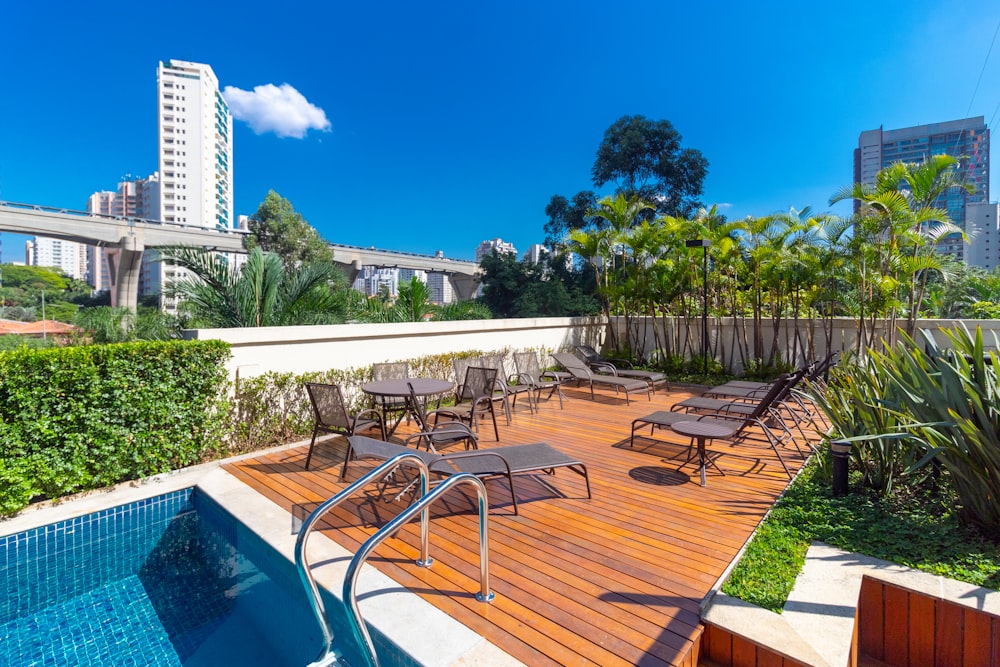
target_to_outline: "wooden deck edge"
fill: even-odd
[[[711,605],[702,615],[702,622],[707,626],[713,627],[763,648],[777,656],[811,667],[833,667],[778,614],[720,592],[714,598]],[[719,659],[719,653],[710,646],[702,646],[703,659]]]

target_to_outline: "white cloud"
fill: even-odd
[[[247,91],[231,86],[224,87],[223,95],[235,119],[247,122],[256,134],[273,132],[280,137],[303,138],[310,129],[330,131],[331,125],[324,111],[311,103],[291,85],[285,83],[278,86],[267,84],[254,87],[253,91]]]

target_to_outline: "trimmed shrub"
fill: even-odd
[[[229,355],[228,344],[216,341],[171,341],[167,342],[143,342],[47,349],[22,349],[0,354],[0,513],[10,513],[24,506],[28,500],[51,498],[177,469],[219,454],[223,431],[227,377],[225,362]]]

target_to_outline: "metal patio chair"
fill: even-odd
[[[318,434],[322,432],[349,436],[353,436],[358,432],[378,427],[383,440],[386,436],[385,429],[381,414],[377,410],[371,409],[352,414],[344,398],[339,385],[316,383],[304,383],[314,412],[314,426],[310,445],[304,468],[308,470]]]

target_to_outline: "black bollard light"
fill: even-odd
[[[832,458],[833,490],[834,496],[842,496],[847,494],[848,490],[848,462],[851,449],[851,443],[844,441],[835,441],[830,442]]]

